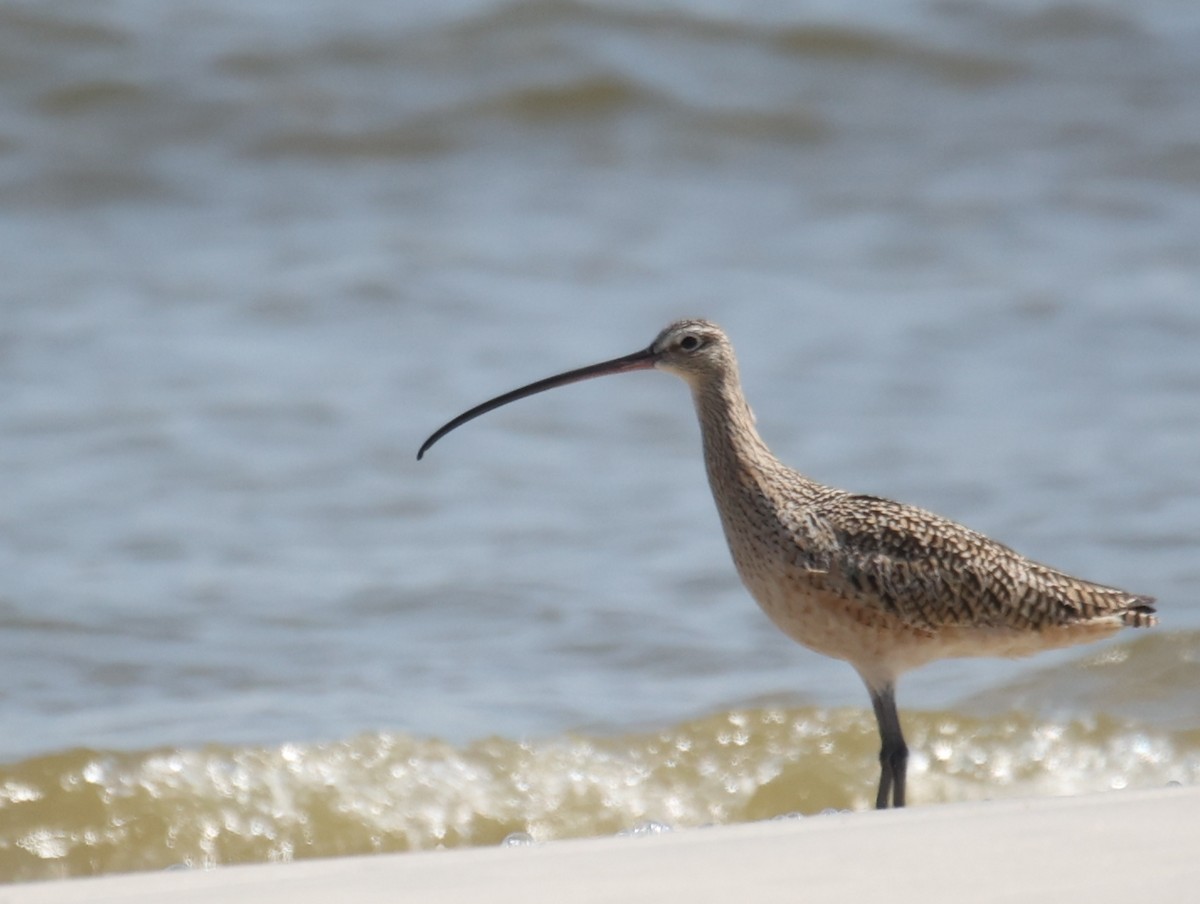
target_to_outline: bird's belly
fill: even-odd
[[[743,580],[762,610],[783,633],[796,642],[819,653],[855,664],[897,660],[901,670],[922,664],[932,658],[926,651],[934,632],[907,625],[877,606],[828,585],[822,575],[802,572],[790,575],[774,575],[770,580],[761,580],[750,574],[743,574]]]

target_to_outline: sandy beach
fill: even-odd
[[[915,807],[902,811],[853,813],[681,831],[648,837],[614,837],[511,848],[490,848],[326,860],[13,885],[0,891],[1,904],[96,902],[240,902],[300,904],[333,901],[507,902],[714,901],[749,900],[757,902],[900,900],[928,902],[1071,901],[1106,902],[1183,901],[1193,892],[1200,870],[1196,852],[1200,836],[1200,786],[1058,798]]]

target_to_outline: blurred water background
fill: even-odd
[[[644,347],[669,319],[706,315],[731,332],[762,433],[781,458],[821,481],[913,502],[961,520],[1061,569],[1160,597],[1161,629],[1023,662],[949,661],[907,676],[899,692],[913,749],[913,801],[1077,792],[1200,780],[1200,126],[1200,8],[1188,0],[910,0],[862,4],[459,0],[444,3],[204,0],[3,1],[0,19],[0,881],[216,863],[582,835],[868,806],[876,777],[874,724],[857,676],[779,636],[736,581],[708,492],[686,388],[663,374],[639,374],[562,389],[472,423],[416,463],[420,440],[460,409],[532,379]]]

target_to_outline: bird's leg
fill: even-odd
[[[902,732],[894,697],[894,686],[890,683],[878,689],[871,688],[870,693],[882,743],[880,754],[881,775],[876,802],[876,809],[884,809],[890,806],[901,807],[905,805],[906,770],[908,751]]]

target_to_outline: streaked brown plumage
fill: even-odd
[[[703,320],[683,320],[668,326],[646,350],[540,381],[474,407],[436,431],[421,448],[417,458],[448,431],[500,405],[552,387],[600,375],[654,367],[674,373],[689,383],[700,424],[709,481],[738,574],[763,610],[786,635],[813,650],[848,662],[860,673],[870,693],[883,741],[877,807],[904,805],[907,752],[894,702],[894,686],[901,673],[939,658],[986,655],[1017,656],[1099,639],[1125,626],[1148,627],[1156,623],[1152,598],[1078,579],[1035,562],[973,530],[919,508],[824,486],[781,464],[760,438],[741,390],[733,346],[718,326]]]

